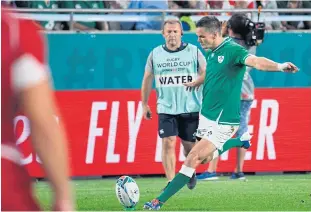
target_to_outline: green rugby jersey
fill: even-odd
[[[207,64],[206,73],[203,89],[203,97],[201,114],[207,118],[216,121],[221,124],[230,125],[239,125],[240,119],[240,104],[241,90],[244,74],[246,70],[245,59],[250,55],[246,49],[235,42],[230,38],[226,38],[218,47],[213,50],[209,50],[206,55]]]

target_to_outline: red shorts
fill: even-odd
[[[1,211],[39,211],[40,209],[33,196],[31,180],[25,168],[7,159],[1,158],[1,200]]]

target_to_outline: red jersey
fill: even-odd
[[[16,211],[20,210],[27,211],[31,211],[40,210],[32,194],[31,180],[25,168],[20,163],[21,156],[15,144],[14,128],[13,121],[17,107],[19,103],[18,96],[22,90],[35,85],[46,79],[47,75],[44,59],[45,52],[43,40],[39,32],[38,26],[33,21],[20,20],[13,17],[13,15],[2,9],[1,18],[1,95],[1,120],[2,124],[1,129],[1,193],[1,210],[4,211],[12,210]]]
[[[15,145],[15,139],[13,130],[13,120],[18,104],[18,93],[23,89],[36,84],[46,77],[47,74],[45,66],[45,52],[43,39],[40,34],[38,25],[31,21],[17,19],[11,14],[2,10],[1,19],[1,85],[1,112],[2,114],[1,119],[2,125],[1,144]]]

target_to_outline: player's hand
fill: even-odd
[[[53,207],[53,211],[73,211],[75,210],[73,200],[70,198],[56,197]]]
[[[199,90],[200,86],[201,85],[198,85],[196,81],[192,81],[192,82],[185,83],[182,85],[186,86],[186,91],[191,91],[195,89]]]
[[[280,70],[283,70],[281,71],[286,72],[295,73],[299,71],[298,67],[293,64],[294,63],[288,62],[284,62],[286,63],[280,64]]]
[[[153,119],[152,118],[152,114],[149,106],[147,105],[145,106],[143,106],[143,117],[147,120]]]
[[[62,189],[55,189],[54,194],[53,202],[53,206],[52,210],[55,211],[74,211],[75,209],[75,201],[74,192],[70,184],[68,186],[68,184],[62,186]]]

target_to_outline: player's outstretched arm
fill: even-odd
[[[252,56],[248,56],[245,60],[245,65],[255,68],[258,70],[265,71],[276,71],[287,72],[296,73],[299,69],[293,64],[289,62],[282,63],[278,63],[268,59],[264,57],[258,57],[254,55],[250,55]]]

